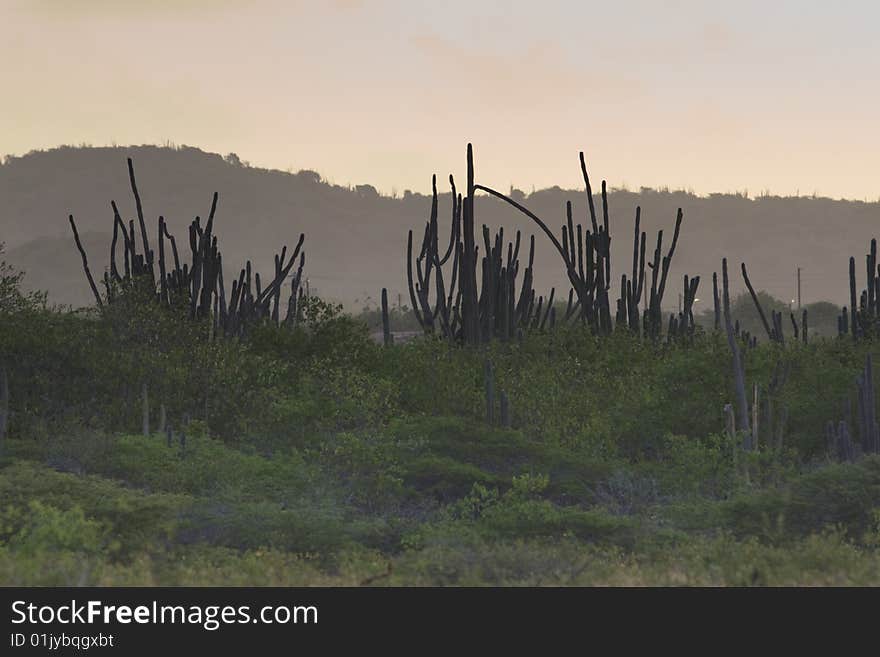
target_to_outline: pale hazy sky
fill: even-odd
[[[130,144],[175,142],[223,153],[233,151],[256,166],[316,170],[339,184],[370,183],[384,191],[428,190],[431,173],[463,175],[465,143],[475,143],[479,181],[499,187],[579,186],[578,150],[585,149],[593,174],[612,185],[689,187],[699,193],[740,190],[811,194],[874,200],[880,197],[880,88],[878,84],[880,4],[866,1],[660,2],[341,0],[0,0],[0,155],[65,144]]]

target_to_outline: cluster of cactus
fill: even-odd
[[[745,263],[741,263],[742,276],[768,338],[772,342],[784,344],[785,342],[783,313],[771,309],[771,316],[769,322],[755,290],[749,278]],[[792,325],[794,340],[801,340],[806,344],[808,340],[808,310],[803,309],[800,325],[795,317],[794,312],[790,312],[790,320]],[[757,336],[753,336],[749,331],[741,330],[739,320],[735,320],[734,331],[735,336],[743,341],[746,346],[753,348],[757,346]],[[713,292],[715,308],[715,329],[719,330],[719,301],[717,285],[717,274],[713,273]]]
[[[676,315],[670,315],[667,333],[667,337],[669,341],[678,340],[678,341],[685,340],[692,338],[696,329],[696,325],[693,313],[693,305],[696,299],[696,294],[700,279],[699,275],[691,279],[685,274],[683,284],[684,293],[683,298],[683,309]]]
[[[755,386],[754,410],[753,415],[755,419],[753,429],[756,447],[760,441],[761,436],[765,436],[763,443],[769,448],[781,449],[783,445],[784,434],[788,418],[788,408],[782,401],[782,392],[789,378],[791,367],[790,363],[780,359],[776,364],[772,375],[759,402],[758,396],[759,386]],[[761,418],[760,424],[761,430],[756,418]]]
[[[825,437],[827,454],[833,459],[841,461],[855,461],[855,448],[850,433],[847,421],[845,419],[841,419],[838,424],[830,419],[826,425]]]
[[[749,279],[745,263],[741,263],[743,278],[770,341],[785,344],[783,325],[783,313],[771,309],[771,319],[769,323],[756,293]],[[802,339],[804,343],[808,343],[808,314],[806,308],[802,312],[801,326],[799,326],[793,312],[790,313],[790,319],[793,329],[794,340]]]
[[[829,456],[842,461],[851,461],[861,454],[880,453],[880,424],[877,417],[876,402],[873,379],[873,360],[871,354],[867,354],[864,367],[856,378],[856,415],[853,421],[857,427],[860,444],[856,443],[849,427],[853,409],[849,398],[843,402],[843,417],[837,422],[830,420],[826,425],[826,445]]]
[[[544,221],[512,199],[498,191],[483,185],[476,185],[475,189],[483,191],[508,203],[534,221],[550,240],[562,259],[571,288],[565,320],[574,318],[591,327],[595,334],[606,335],[614,331],[609,294],[612,278],[609,214],[606,182],[602,181],[601,189],[602,209],[602,225],[598,221],[592,189],[583,153],[579,156],[589,212],[590,226],[586,229],[582,223],[574,224],[571,203],[566,204],[566,223],[562,228],[562,240],[557,239]],[[679,237],[683,214],[680,208],[677,213],[673,237],[667,253],[663,255],[663,231],[658,231],[653,261],[647,263],[647,267],[651,269],[651,288],[646,294],[646,233],[640,231],[641,208],[637,207],[635,220],[631,277],[621,275],[620,294],[616,301],[615,325],[650,338],[659,338],[663,330],[662,303],[672,260]],[[690,309],[687,317],[671,318],[677,333],[686,333],[693,325]],[[700,278],[696,277],[686,286],[685,293],[692,305]],[[639,309],[639,302],[644,293],[648,298],[647,308],[642,316]]]
[[[880,429],[877,418],[873,378],[873,368],[872,357],[870,353],[866,356],[865,366],[856,379],[858,424],[863,453],[880,453]]]
[[[717,275],[712,275],[716,302],[716,327],[722,314],[729,346],[731,350],[736,401],[735,405],[727,404],[725,408],[728,435],[736,433],[736,416],[739,416],[739,429],[743,437],[742,448],[747,451],[757,450],[761,436],[766,447],[781,449],[788,417],[788,409],[782,401],[782,392],[790,373],[790,364],[781,359],[777,362],[772,376],[766,386],[760,386],[757,382],[753,383],[751,405],[746,393],[746,380],[742,347],[755,348],[758,339],[745,331],[740,331],[739,323],[734,324],[731,315],[728,271],[726,257],[722,262],[723,289],[721,302],[724,310],[718,311]],[[757,296],[753,298],[757,304]]]
[[[856,268],[855,257],[850,257],[849,264],[849,281],[850,303],[849,308],[844,306],[838,320],[838,333],[842,335],[851,334],[855,340],[875,333],[880,315],[880,267],[877,262],[877,239],[871,239],[869,251],[866,255],[866,287],[857,295]]]
[[[451,236],[445,248],[440,247],[436,177],[433,181],[433,198],[430,218],[426,226],[419,254],[413,258],[413,232],[409,230],[407,248],[407,269],[409,293],[416,318],[426,332],[435,332],[438,328],[444,336],[473,343],[486,341],[494,337],[506,340],[532,324],[547,321],[548,314],[552,314],[552,294],[542,319],[543,296],[536,302],[532,284],[535,239],[530,240],[528,264],[523,273],[519,293],[517,287],[520,265],[519,257],[521,233],[517,231],[514,242],[506,244],[506,260],[503,228],[492,239],[487,225],[482,227],[485,253],[482,257],[482,275],[478,293],[476,281],[476,260],[479,256],[479,249],[474,242],[471,202],[456,193],[454,178],[450,176],[453,202]],[[442,267],[451,260],[448,290]],[[472,178],[472,159],[469,158],[469,179]],[[434,290],[431,302],[432,276]],[[383,328],[386,313],[383,309]]]
[[[678,210],[673,237],[667,253],[663,254],[663,230],[659,231],[653,260],[646,263],[646,233],[640,231],[640,207],[636,211],[631,275],[622,274],[613,318],[610,294],[612,278],[608,200],[605,180],[601,185],[602,223],[598,220],[591,184],[582,152],[580,160],[589,211],[590,227],[574,223],[571,203],[567,203],[567,216],[560,240],[542,219],[507,195],[474,181],[473,149],[467,145],[467,194],[457,194],[453,177],[449,178],[452,189],[452,223],[449,242],[444,249],[440,247],[436,175],[433,180],[432,208],[417,255],[413,248],[413,232],[409,231],[407,249],[407,271],[410,296],[416,317],[425,332],[441,331],[445,337],[467,344],[477,344],[495,338],[505,340],[527,329],[553,327],[558,322],[554,288],[547,297],[537,296],[532,286],[534,278],[534,235],[530,239],[528,263],[517,291],[521,234],[517,231],[514,241],[505,245],[503,228],[492,237],[487,226],[483,226],[484,255],[480,258],[475,236],[474,197],[478,190],[505,201],[534,222],[547,237],[561,256],[570,288],[562,322],[579,321],[599,335],[609,335],[617,326],[653,338],[660,338],[663,327],[661,307],[671,263],[681,230],[682,210]],[[700,277],[685,278],[685,310],[670,318],[670,335],[678,337],[692,334],[695,326],[692,309]],[[651,269],[650,295],[646,292],[646,266]],[[643,295],[649,299],[643,315],[638,307]],[[446,276],[442,267],[451,260],[451,273]],[[482,264],[479,286],[476,265]]]
[[[209,215],[204,228],[198,215],[189,226],[190,263],[181,263],[176,240],[170,233],[163,215],[158,218],[158,263],[151,247],[132,161],[128,158],[129,179],[136,206],[142,252],[138,251],[137,234],[134,220],[124,223],[115,201],[111,201],[114,218],[109,267],[103,277],[107,303],[113,303],[127,287],[145,281],[160,305],[183,308],[192,319],[211,318],[214,334],[243,335],[249,322],[268,318],[277,324],[283,321],[290,324],[296,321],[298,303],[303,293],[301,287],[305,256],[302,250],[305,235],[301,236],[288,260],[286,245],[275,257],[273,278],[263,287],[259,273],[253,273],[250,261],[242,268],[238,279],[233,281],[228,300],[224,286],[222,257],[213,227],[219,195],[214,193]],[[74,218],[71,213],[69,220],[87,279],[98,307],[102,309],[104,302],[89,268],[87,255],[81,243]],[[292,281],[283,320],[281,314],[282,290],[288,277]],[[117,253],[120,234],[122,239],[124,265],[121,272],[117,264]],[[166,258],[166,239],[170,247],[173,263]],[[296,265],[296,272],[290,275]]]
[[[715,332],[721,331],[722,317],[726,318],[722,310],[722,299],[719,293],[718,280],[717,272],[713,272],[712,278],[713,282],[714,327]],[[734,337],[742,342],[746,347],[753,348],[757,346],[757,338],[751,335],[749,331],[741,329],[740,323],[737,318],[732,325]]]
[[[748,451],[758,449],[759,437],[764,436],[764,444],[770,448],[781,449],[788,417],[788,409],[783,402],[782,391],[789,377],[791,365],[782,358],[776,363],[773,374],[766,386],[760,386],[757,382],[753,384],[753,395],[751,406],[746,394],[746,383],[742,347],[752,349],[757,346],[757,337],[740,328],[739,320],[734,321],[731,315],[727,259],[723,258],[722,265],[723,291],[719,300],[717,274],[713,274],[713,293],[715,304],[715,325],[717,331],[722,316],[732,357],[736,405],[726,405],[728,430],[731,434],[735,425],[734,407],[739,418],[740,430],[743,435],[743,448]],[[784,345],[782,312],[771,311],[772,328],[767,320],[757,295],[749,279],[745,264],[741,264],[742,275],[770,341]],[[804,310],[800,327],[791,312],[791,318],[795,340],[802,339],[805,344],[808,339],[806,310]]]
[[[534,237],[530,238],[528,259],[518,291],[517,282],[520,272],[519,256],[522,236],[518,230],[514,240],[505,244],[503,228],[492,237],[487,225],[482,227],[484,254],[481,259],[475,237],[473,211],[473,197],[476,186],[473,181],[473,158],[470,146],[468,152],[468,196],[457,193],[453,175],[449,177],[452,193],[452,221],[450,239],[444,248],[440,245],[436,175],[432,182],[433,195],[430,218],[426,225],[419,253],[414,258],[413,245],[413,231],[409,230],[407,245],[407,273],[409,293],[415,317],[426,333],[438,331],[450,340],[476,344],[495,338],[506,340],[519,334],[525,329],[552,326],[556,323],[553,289],[546,300],[532,288],[535,242]],[[481,280],[477,285],[477,259],[481,260]],[[383,308],[383,330],[387,325],[387,303]],[[451,272],[447,278],[442,267],[451,261]]]
[[[734,326],[734,332],[736,336],[745,347],[750,348],[757,348],[757,336],[753,336],[750,331],[741,328],[739,320],[736,320]]]

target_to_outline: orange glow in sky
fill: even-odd
[[[613,186],[685,188],[701,193],[747,190],[876,200],[880,196],[877,64],[880,46],[873,34],[880,12],[874,3],[750,2],[730,4],[695,2],[450,2],[339,0],[334,2],[203,0],[4,0],[0,5],[0,154],[18,154],[65,144],[185,144],[220,153],[234,152],[257,167],[313,169],[339,184],[371,183],[382,191],[428,190],[431,174],[461,173],[466,142],[476,144],[480,180],[497,187],[579,187],[578,150],[585,150],[593,172]]]

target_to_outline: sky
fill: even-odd
[[[290,170],[313,169],[337,184],[372,184],[382,192],[429,191],[431,174],[464,176],[465,144],[474,143],[478,182],[500,188],[581,187],[578,152],[584,150],[593,177],[607,179],[611,187],[667,187],[700,193],[742,191],[874,200],[880,198],[877,67],[880,62],[880,2],[742,1],[735,3],[645,0],[606,2],[567,1],[271,0],[0,0],[0,156],[63,145],[184,144],[223,154],[234,152],[255,166]]]

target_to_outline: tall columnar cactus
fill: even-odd
[[[784,437],[789,411],[784,399],[783,391],[789,377],[791,368],[790,363],[781,358],[776,364],[772,375],[765,389],[760,409],[761,425],[764,429],[765,443],[768,448],[782,449]],[[756,422],[752,429],[755,436],[755,445],[757,445],[759,431]]]
[[[853,338],[857,339],[860,333],[857,319],[856,298],[856,287],[855,264],[855,259],[851,256],[849,264],[850,296],[850,326]]]
[[[775,311],[772,317],[773,323],[773,327],[769,324],[761,304],[748,275],[745,263],[741,263],[741,269],[743,278],[754,304],[758,312],[763,325],[770,341],[775,341],[782,342],[783,338],[781,328],[781,320],[779,323],[777,333],[777,321]]]
[[[129,180],[136,207],[142,252],[138,252],[138,237],[133,219],[126,226],[115,201],[110,201],[113,212],[113,233],[110,250],[110,266],[104,276],[105,298],[108,303],[116,302],[121,291],[137,282],[146,281],[152,288],[160,305],[185,309],[192,319],[211,319],[213,326],[210,334],[242,335],[251,321],[266,320],[281,324],[281,294],[284,283],[290,278],[292,289],[285,324],[295,324],[295,312],[304,264],[303,234],[288,261],[286,245],[275,258],[273,279],[263,288],[258,274],[251,276],[251,262],[246,264],[227,299],[223,278],[223,261],[214,230],[214,221],[219,195],[214,193],[207,221],[203,227],[198,215],[189,226],[190,263],[182,263],[175,238],[169,231],[164,216],[159,216],[157,234],[158,264],[154,262],[154,253],[150,246],[142,202],[137,186],[133,164],[129,157],[128,162]],[[80,241],[74,218],[70,215],[69,220],[87,279],[99,309],[104,303],[89,269],[87,256]],[[116,259],[121,236],[124,267],[121,272]],[[166,241],[170,246],[173,263],[169,262]],[[158,278],[154,269],[158,265]],[[298,264],[295,274],[290,274]]]
[[[97,305],[100,309],[103,305],[102,300],[89,267],[88,262],[87,255],[82,245],[75,222],[73,215],[69,214],[69,222],[73,232],[75,243],[82,259],[83,268],[88,282],[96,301]]]
[[[830,456],[842,460],[853,460],[859,454],[867,454],[880,453],[880,429],[876,408],[876,393],[874,387],[873,359],[870,353],[865,357],[865,365],[855,378],[856,390],[855,414],[853,415],[851,399],[845,400],[843,407],[843,417],[837,425],[834,421],[829,421],[826,426],[826,438]],[[854,443],[848,425],[848,417],[853,417],[853,422],[858,431],[859,444]]]
[[[546,315],[540,320],[543,297],[536,298],[532,287],[535,243],[534,237],[530,238],[528,260],[518,291],[517,284],[520,273],[520,259],[521,232],[517,232],[513,241],[505,245],[503,228],[492,237],[487,226],[482,227],[483,255],[479,256],[479,246],[470,247],[473,230],[472,200],[457,195],[454,180],[450,175],[453,202],[451,236],[445,248],[440,246],[436,176],[432,182],[433,191],[431,213],[424,230],[421,246],[417,255],[414,250],[413,232],[409,231],[407,243],[407,276],[409,293],[415,317],[426,333],[439,332],[452,341],[476,344],[495,338],[507,340],[539,321],[546,322]],[[469,148],[468,167],[470,182],[473,176],[473,155]],[[451,271],[448,277],[443,268],[451,260]],[[547,303],[547,313],[551,312],[552,301]],[[478,259],[481,275],[477,284]]]
[[[662,329],[662,301],[682,221],[682,211],[678,210],[672,242],[665,256],[662,251],[662,231],[659,232],[653,262],[647,264],[652,270],[649,303],[644,317],[640,317],[639,302],[646,290],[646,234],[640,231],[641,209],[636,210],[631,274],[620,276],[620,293],[614,305],[614,318],[610,294],[612,283],[610,217],[606,182],[601,185],[602,214],[600,223],[583,153],[579,157],[586,194],[589,224],[575,223],[570,202],[566,207],[566,220],[559,239],[541,218],[512,198],[490,187],[474,182],[473,147],[467,146],[467,196],[457,196],[452,176],[452,226],[449,244],[444,250],[439,247],[438,208],[435,176],[431,212],[418,253],[414,250],[413,232],[409,232],[407,244],[407,271],[410,295],[416,318],[426,332],[434,332],[439,327],[444,335],[468,344],[480,343],[492,338],[507,339],[528,329],[555,325],[558,319],[552,302],[553,290],[547,298],[536,296],[532,288],[533,278],[534,236],[530,240],[529,266],[524,270],[520,292],[516,292],[520,232],[506,247],[507,258],[505,262],[503,229],[493,237],[483,226],[483,256],[479,256],[475,237],[474,194],[481,191],[504,201],[526,216],[544,233],[561,257],[570,286],[569,298],[562,321],[578,320],[598,334],[610,334],[616,324],[655,338],[660,337]],[[443,266],[450,257],[454,258],[450,277],[444,274]],[[690,328],[693,322],[689,315],[677,324]]]
[[[720,326],[720,320],[721,314],[719,298],[718,287],[717,272],[713,272],[713,297],[714,319],[714,330],[719,332]]]
[[[683,283],[682,308],[676,317],[675,315],[670,316],[670,320],[668,334],[669,339],[686,340],[692,338],[696,327],[695,319],[693,313],[693,305],[695,301],[700,279],[700,277],[693,277],[692,279],[685,275]]]
[[[723,300],[724,321],[729,345],[731,351],[735,390],[740,429],[743,433],[743,448],[750,451],[753,445],[750,425],[749,408],[746,394],[744,370],[742,356],[734,330],[731,317],[727,260],[725,257],[722,261]]]
[[[849,258],[849,307],[844,307],[838,319],[838,330],[839,336],[849,334],[855,340],[875,334],[880,316],[880,267],[877,262],[877,240],[872,238],[866,258],[866,279],[865,288],[859,292],[856,276],[856,264],[854,256]]]
[[[876,399],[873,380],[873,365],[871,353],[866,356],[865,367],[856,379],[857,393],[857,407],[859,411],[859,426],[863,453],[880,453],[880,430],[878,424],[876,410]]]
[[[387,289],[383,287],[381,294],[381,308],[383,331],[383,342],[384,346],[388,347],[392,345],[392,339],[393,339],[390,327],[390,322],[388,304]]]

